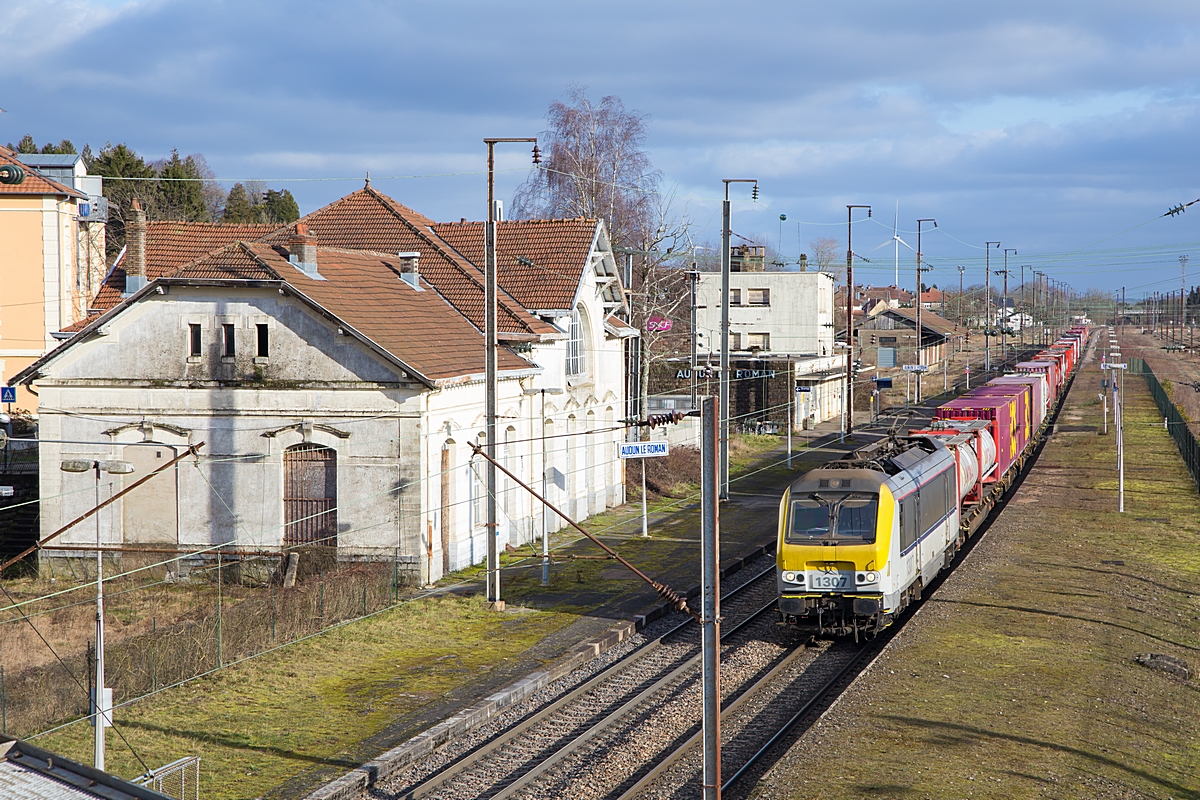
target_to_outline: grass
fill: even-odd
[[[1087,432],[1058,434],[1046,448],[1034,471],[980,546],[840,704],[790,752],[758,788],[758,797],[949,798],[976,797],[1200,797],[1200,746],[1196,740],[1200,695],[1191,684],[1134,663],[1137,653],[1168,653],[1200,667],[1200,598],[1191,592],[1200,571],[1195,555],[1200,523],[1200,499],[1140,379],[1126,383],[1126,514],[1116,514],[1113,437]],[[1063,414],[1071,425],[1100,425],[1099,371],[1093,363],[1080,374]],[[822,769],[810,769],[819,752]]]
[[[519,654],[574,619],[570,615],[530,611],[502,615],[488,614],[479,598],[438,597],[419,601],[314,638],[265,657],[255,659],[149,698],[115,714],[123,733],[152,768],[189,753],[202,757],[202,796],[209,800],[256,797],[313,765],[334,763],[347,770],[361,762],[353,756],[356,743],[385,729],[397,717],[414,711]],[[91,729],[85,722],[37,740],[38,744],[90,764]],[[115,733],[110,732],[108,768],[125,777],[135,776],[143,770]]]

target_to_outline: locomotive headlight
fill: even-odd
[[[878,577],[877,573],[873,572],[867,572],[866,575],[866,581],[869,583],[875,583]]]
[[[783,580],[788,583],[795,583],[797,577],[795,572],[783,572]]]

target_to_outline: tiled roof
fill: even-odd
[[[942,317],[924,309],[921,313],[921,326],[928,329],[946,336],[960,335],[960,331],[954,323]],[[897,315],[915,323],[916,319],[916,310],[910,307],[883,307],[876,316],[883,314],[890,314]]]
[[[71,196],[81,198],[86,198],[83,194],[58,182],[43,176],[35,170],[23,164],[18,160],[13,152],[4,147],[0,147],[0,165],[7,164],[14,164],[22,167],[26,174],[24,181],[16,185],[0,184],[0,194],[9,195],[42,195]]]
[[[219,250],[236,241],[258,239],[278,229],[276,224],[233,224],[155,220],[147,222],[146,268],[147,280],[174,275],[181,267],[207,254]],[[89,308],[105,312],[121,302],[125,288],[126,272],[119,261],[109,273]],[[82,329],[87,324],[85,320],[62,330],[69,332]]]
[[[419,271],[428,282],[481,331],[484,327],[485,300],[483,275],[480,268],[447,244],[435,231],[431,220],[367,186],[301,218],[321,246],[386,253],[420,252]],[[560,332],[553,326],[527,313],[521,304],[502,292],[499,301],[498,329],[502,333],[559,336]],[[294,229],[294,223],[265,237],[263,241],[278,244],[285,243]]]
[[[597,230],[597,221],[592,218],[519,221],[505,221],[497,224],[497,258],[498,280],[501,287],[527,310],[568,310],[572,308]],[[484,265],[484,222],[436,223],[432,228],[444,240],[474,264]]]
[[[415,371],[433,381],[484,373],[484,336],[426,282],[420,292],[400,278],[401,260],[388,254],[320,247],[317,252],[318,271],[323,280],[313,279],[289,262],[285,248],[260,242],[234,244],[178,270],[175,279],[242,278],[256,280],[283,280]],[[501,346],[498,361],[499,370],[530,370],[534,365]]]

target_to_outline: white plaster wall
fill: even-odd
[[[730,333],[741,332],[744,350],[749,333],[770,333],[770,349],[761,355],[789,354],[831,355],[834,351],[834,278],[825,272],[736,272],[730,274],[730,288],[741,290],[741,304],[730,308]],[[702,335],[701,352],[720,353],[721,277],[719,273],[701,273],[698,289],[698,328]],[[748,290],[752,288],[766,288],[770,290],[770,306],[748,306]]]

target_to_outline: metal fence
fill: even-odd
[[[200,759],[197,755],[179,759],[163,767],[153,770],[135,781],[140,784],[176,800],[200,800]]]
[[[1160,414],[1167,420],[1167,427],[1173,438],[1184,462],[1198,487],[1200,487],[1200,446],[1190,428],[1188,423],[1160,383],[1147,363],[1143,359],[1129,358],[1129,370],[1134,374],[1140,374],[1145,380]]]

